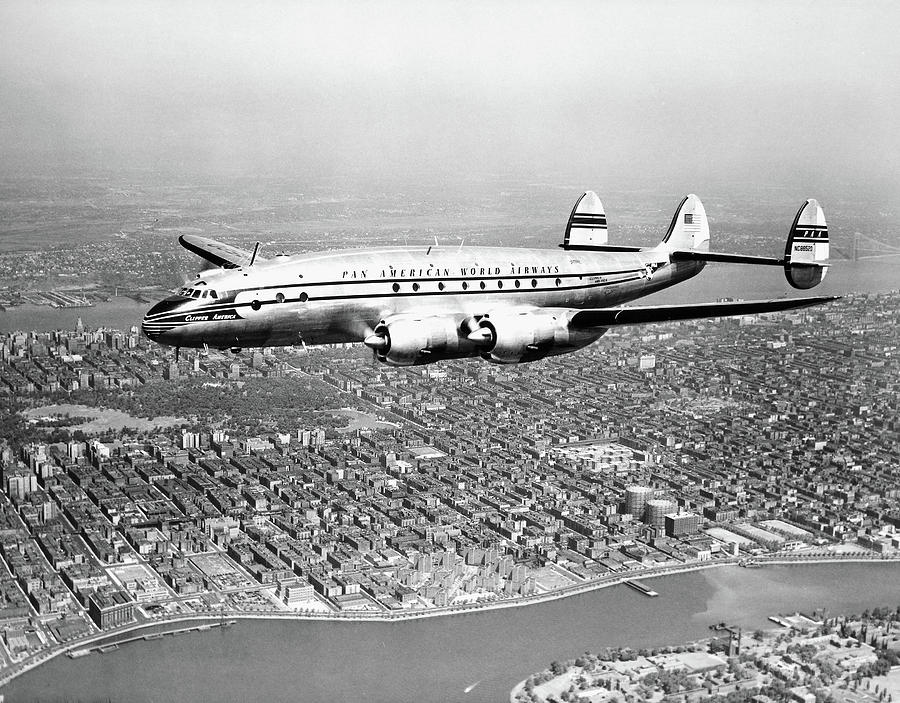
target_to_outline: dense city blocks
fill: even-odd
[[[217,622],[234,615],[391,619],[527,603],[645,576],[716,565],[841,558],[890,559],[900,555],[898,467],[898,294],[850,296],[826,308],[715,321],[678,323],[613,334],[581,353],[511,369],[459,360],[411,370],[374,366],[360,348],[281,349],[239,354],[190,351],[177,358],[130,330],[90,329],[10,333],[0,338],[0,397],[3,403],[0,612],[3,662],[8,675],[50,652],[81,651],[106,635],[146,624],[201,616]]]

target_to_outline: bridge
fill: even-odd
[[[841,258],[856,261],[900,256],[900,246],[886,244],[860,232],[854,232],[850,251],[836,246],[832,240],[831,249],[833,255],[838,254],[837,258]]]

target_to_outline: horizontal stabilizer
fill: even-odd
[[[600,198],[592,191],[587,191],[577,200],[570,215],[567,225],[563,245],[563,249],[588,249],[601,248],[607,243],[608,233],[606,216]]]
[[[589,249],[592,251],[617,252],[635,252],[644,251],[645,247],[624,245],[593,245],[589,247],[574,247],[563,245],[560,247],[567,249],[576,249],[580,248]]]
[[[255,251],[247,251],[207,238],[194,235],[181,235],[178,242],[188,250],[217,266],[225,268],[236,268],[250,265],[256,262],[263,261],[262,257],[255,256]]]
[[[671,252],[670,257],[672,261],[689,261],[687,260],[721,263],[741,263],[763,265],[784,265],[784,259],[769,257],[723,253],[710,252],[686,250],[678,250]]]
[[[756,314],[808,307],[836,300],[840,296],[821,296],[815,297],[754,301],[722,302],[680,305],[643,306],[589,309],[576,312],[570,319],[570,326],[579,329],[633,325],[694,319]]]

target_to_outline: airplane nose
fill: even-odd
[[[162,343],[168,343],[164,335],[168,332],[173,329],[174,325],[168,322],[166,313],[176,312],[187,300],[180,296],[171,296],[153,306],[145,315],[142,321],[141,328],[143,334],[150,340]]]
[[[146,314],[142,321],[141,326],[141,331],[143,335],[152,341],[156,341],[159,336],[161,332],[151,325],[153,324],[148,324],[148,319]]]

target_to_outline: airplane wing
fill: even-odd
[[[808,307],[836,300],[841,296],[820,296],[812,297],[754,301],[722,302],[680,305],[641,306],[588,309],[573,313],[569,323],[572,328],[581,329],[655,323],[682,320],[756,314]]]
[[[210,262],[216,266],[229,269],[247,266],[257,261],[263,261],[262,257],[256,256],[256,251],[247,251],[207,238],[194,235],[181,235],[178,242],[186,249]]]

